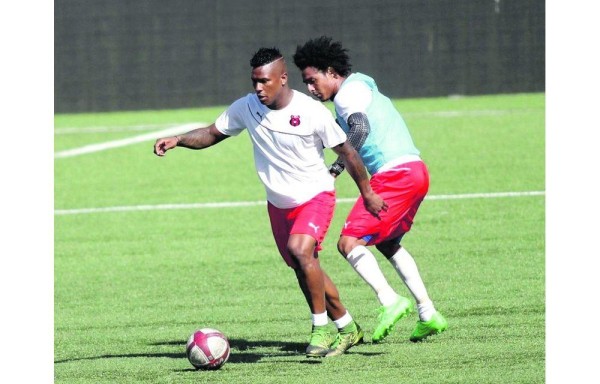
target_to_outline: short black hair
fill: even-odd
[[[274,47],[272,48],[261,48],[255,53],[250,61],[250,65],[254,68],[260,67],[270,63],[278,59],[283,57],[279,50]]]
[[[348,76],[351,71],[350,59],[348,54],[348,50],[343,48],[340,42],[332,42],[332,37],[323,36],[310,40],[302,46],[298,45],[293,58],[295,64],[301,71],[308,67],[314,67],[321,71],[325,71],[328,67],[332,67],[338,74],[344,77]]]

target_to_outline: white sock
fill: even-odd
[[[347,256],[347,260],[362,278],[376,293],[381,305],[386,306],[393,304],[397,299],[398,295],[388,283],[379,266],[375,257],[365,246],[359,245],[352,250]]]
[[[328,324],[328,319],[327,312],[322,312],[324,313],[316,314],[312,314],[312,324],[315,326],[323,326]]]
[[[428,302],[422,304],[418,304],[417,306],[420,320],[423,321],[427,321],[431,320],[432,317],[436,310],[432,302],[428,300]]]
[[[394,256],[389,259],[390,262],[394,267],[415,299],[418,305],[420,303],[424,304],[431,301],[421,277],[416,264],[412,256],[408,253],[404,247],[401,247]]]
[[[334,323],[338,329],[340,329],[351,323],[353,320],[352,316],[348,313],[350,312],[346,312],[346,314],[340,318],[336,320],[334,320]]]

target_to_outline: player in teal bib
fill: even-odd
[[[303,80],[311,94],[322,101],[333,101],[338,122],[361,157],[371,177],[370,182],[372,188],[387,204],[387,209],[376,215],[370,214],[368,203],[360,196],[347,217],[338,242],[339,251],[369,286],[374,290],[381,305],[378,325],[372,336],[372,342],[380,342],[391,332],[397,321],[406,316],[412,311],[413,305],[410,299],[398,295],[386,280],[373,254],[367,247],[373,245],[389,260],[415,299],[419,316],[416,327],[409,339],[415,343],[447,329],[447,321],[436,309],[428,294],[413,257],[400,244],[403,237],[410,229],[416,214],[429,189],[429,173],[414,143],[404,120],[389,98],[380,93],[374,79],[364,74],[351,72],[351,66],[347,52],[339,42],[332,42],[331,38],[323,36],[297,47],[293,62],[301,70]],[[344,169],[344,162],[338,158],[330,168],[330,173],[336,178]]]
[[[365,112],[371,128],[367,137],[359,152],[370,174],[375,174],[383,166],[394,160],[406,155],[413,155],[417,156],[421,153],[415,146],[411,136],[404,120],[389,98],[380,93],[374,80],[369,76],[359,73],[353,73],[343,81],[337,94],[343,94],[344,90],[354,82],[360,82],[368,87],[371,91],[372,99]],[[350,130],[347,119],[340,115],[340,112],[336,106],[337,121],[347,134]]]

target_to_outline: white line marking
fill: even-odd
[[[54,158],[63,158],[76,156],[134,144],[188,131],[197,127],[205,126],[208,123],[191,123],[185,125],[174,127],[159,131],[129,138],[103,143],[89,145],[78,148],[56,152]],[[523,110],[486,110],[464,111],[442,111],[420,112],[408,112],[403,114],[406,116],[415,116],[424,117],[428,116],[447,117],[476,116],[487,116],[511,114],[516,113],[531,112],[531,109]],[[122,127],[100,127],[78,128],[61,128],[55,130],[55,135],[73,133],[79,133],[116,132],[119,130],[144,130],[153,126],[151,125],[138,125],[140,126]]]
[[[483,198],[490,198],[513,197],[536,196],[540,196],[545,195],[545,191],[524,191],[522,192],[508,192],[486,193],[461,194],[449,195],[435,195],[426,197],[427,200],[441,200],[460,199]]]
[[[203,123],[192,123],[184,125],[178,126],[133,137],[102,143],[88,145],[73,149],[61,151],[54,154],[54,158],[63,158],[76,156],[105,150],[113,148],[121,147],[138,143],[157,139],[161,137],[174,135],[186,132],[195,128],[204,126]]]
[[[122,126],[95,126],[83,128],[79,127],[56,128],[53,135],[80,134],[105,133],[125,132],[140,131],[147,131],[153,129],[158,129],[168,127],[173,127],[176,125],[181,125],[183,124],[169,123],[165,123],[161,124],[150,124],[144,125]]]
[[[533,109],[529,108],[529,109],[489,110],[481,110],[459,111],[437,111],[415,112],[408,112],[402,113],[403,116],[410,117],[432,117],[453,118],[458,117],[481,116],[499,116],[519,114],[530,113],[539,111],[544,112],[543,108],[537,109]]]
[[[143,131],[153,129],[158,129],[164,127],[172,127],[178,123],[163,123],[161,124],[149,124],[125,126],[101,126],[79,127],[71,127],[55,128],[54,135],[79,134],[102,133],[109,133],[135,131]],[[403,113],[403,116],[412,117],[454,117],[477,116],[493,116],[535,112],[539,110],[543,112],[543,109],[525,109],[503,110],[474,110],[462,111],[458,110],[438,111],[410,112]],[[206,123],[198,123],[202,125]]]
[[[104,207],[96,208],[68,209],[59,209],[54,211],[54,215],[63,215],[84,214],[97,213],[120,212],[163,210],[194,209],[211,208],[221,208],[246,207],[266,205],[266,201],[249,201],[245,202],[232,202],[210,203],[171,204],[145,205]],[[486,193],[461,194],[447,195],[437,195],[427,196],[425,200],[442,200],[463,199],[486,198],[518,197],[535,196],[541,196],[545,195],[545,191],[526,191],[522,192],[508,192]],[[356,201],[356,198],[339,198],[336,203],[352,203]]]

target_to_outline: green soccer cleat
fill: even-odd
[[[358,324],[354,321],[348,325],[339,330],[335,340],[331,346],[331,350],[324,356],[329,357],[338,356],[344,354],[347,350],[356,345],[364,341],[364,333]]]
[[[309,344],[306,349],[306,357],[324,357],[330,350],[329,348],[334,341],[334,338],[329,329],[328,325],[323,326],[313,326]]]
[[[428,336],[438,334],[442,332],[448,328],[448,324],[445,318],[438,312],[436,312],[429,321],[417,321],[417,325],[410,337],[410,341],[415,342],[421,341],[428,337]]]
[[[380,313],[378,318],[379,322],[372,336],[372,341],[375,343],[381,342],[392,331],[395,324],[402,318],[411,313],[412,309],[412,302],[407,298],[399,296],[397,301],[393,304],[389,306],[379,308]]]

